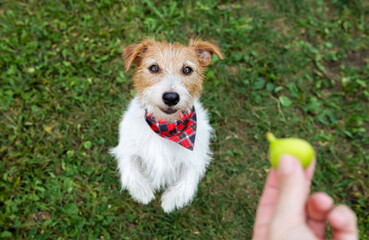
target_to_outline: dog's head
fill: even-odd
[[[212,54],[216,54],[219,58],[224,59],[220,50],[215,44],[207,42],[202,42],[195,40],[191,40],[188,46],[177,43],[158,42],[152,39],[147,39],[140,43],[129,46],[123,49],[123,54],[126,72],[134,62],[136,69],[134,76],[134,86],[139,100],[149,112],[154,114],[156,117],[168,120],[172,120],[178,117],[182,112],[191,108],[194,102],[200,95],[202,88],[202,84],[204,68],[211,63]]]

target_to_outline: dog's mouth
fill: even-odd
[[[161,108],[160,106],[160,110],[166,114],[170,115],[176,113],[177,111],[177,109],[171,108]]]

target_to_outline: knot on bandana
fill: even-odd
[[[183,111],[182,116],[173,122],[167,122],[162,119],[156,119],[153,114],[149,114],[146,109],[145,115],[145,119],[148,124],[155,133],[162,137],[175,142],[188,149],[192,151],[194,148],[196,134],[197,122],[195,109],[193,106],[190,111],[184,112]]]

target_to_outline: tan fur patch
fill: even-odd
[[[188,47],[176,42],[172,44],[165,42],[158,42],[152,39],[146,39],[141,44],[131,45],[124,49],[125,68],[127,71],[133,62],[136,64],[136,71],[134,75],[134,87],[137,93],[141,93],[147,88],[152,86],[168,75],[172,75],[180,79],[191,95],[193,97],[199,97],[202,90],[202,84],[204,68],[206,65],[210,64],[212,54],[214,53],[223,59],[220,49],[215,45],[208,42],[199,42],[195,40],[191,40]],[[159,72],[155,73],[150,72],[149,67],[156,64],[159,68]],[[192,68],[193,72],[189,75],[183,74],[183,69],[188,66]]]

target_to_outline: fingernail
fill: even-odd
[[[292,156],[288,155],[284,155],[282,156],[281,156],[278,163],[278,167],[277,171],[279,175],[288,174],[292,172],[293,172],[296,167],[296,159]]]

